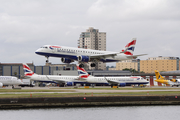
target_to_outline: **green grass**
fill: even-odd
[[[137,88],[129,87],[111,88],[82,88],[84,87],[78,88],[70,88],[66,87],[64,88],[60,88],[56,87],[58,88],[52,88],[46,89],[48,88],[42,89],[28,89],[24,88],[20,89],[0,89],[0,98],[29,98],[34,97],[32,98],[45,97],[69,97],[88,96],[92,96],[92,92],[94,92],[90,90],[109,90],[107,91],[116,90],[120,90],[117,92],[111,92],[103,93],[101,92],[97,93],[93,93],[93,96],[129,96],[136,96],[140,95],[144,96],[151,95],[156,95],[160,96],[167,95],[171,95],[173,96],[180,95],[180,88],[174,87],[175,88],[167,87],[158,88],[152,87],[147,87]],[[84,90],[82,89],[89,90],[85,95],[85,93],[77,93],[76,91],[77,89]],[[128,90],[148,90],[146,91],[133,92],[128,92]],[[72,92],[70,93],[56,93],[58,92]],[[121,90],[127,90],[127,92],[121,92]],[[157,91],[159,90],[168,90],[166,91]],[[167,91],[169,90],[178,90],[176,91]],[[48,92],[56,92],[54,93],[46,93]],[[156,91],[150,91],[152,90],[158,90]],[[36,92],[42,92],[40,93],[34,93]],[[148,91],[149,89],[149,92],[146,92]],[[75,93],[72,93],[73,92]]]
[[[75,89],[73,90],[78,89],[84,89],[88,90],[86,89],[99,90],[180,90],[180,87],[176,87],[172,88],[168,87],[167,88],[165,87],[161,88],[147,87],[141,87],[143,88],[139,87],[133,87],[135,88],[131,87],[127,87],[126,89],[126,87],[112,88],[84,88],[80,87],[82,88],[49,88],[52,89],[71,89],[71,90]]]
[[[0,89],[0,93],[3,92],[75,92],[75,90],[63,90],[57,89],[58,90],[49,89],[51,90],[47,89],[41,89],[43,90],[37,89]]]
[[[42,98],[51,97],[79,97],[96,96],[140,96],[138,95],[145,96],[149,96],[153,95],[158,96],[163,96],[167,95],[176,96],[180,95],[180,91],[151,91],[149,92],[121,92],[105,93],[85,93],[87,94],[83,93],[41,93],[25,94],[27,93],[21,94],[0,94],[0,98],[40,98],[44,97]]]

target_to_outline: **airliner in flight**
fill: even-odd
[[[159,72],[156,70],[155,69],[156,80],[154,81],[164,84],[169,85],[173,87],[173,86],[177,86],[177,88],[180,84],[180,79],[172,79],[168,80],[161,76]]]
[[[95,62],[101,61],[102,62],[117,62],[122,60],[135,59],[139,56],[146,55],[146,54],[137,55],[133,55],[134,50],[136,42],[136,38],[132,38],[132,39],[125,47],[121,52],[117,52],[103,51],[88,49],[77,48],[69,47],[54,45],[45,45],[37,50],[36,51],[35,53],[39,55],[45,56],[47,58],[46,62],[48,62],[48,58],[51,57],[60,57],[62,62],[65,63],[70,63],[76,61],[80,62],[81,63],[88,62],[92,62],[91,65],[91,67],[95,67]],[[83,64],[80,64],[80,67],[83,67]]]
[[[24,76],[27,78],[31,79],[30,80],[43,82],[54,83],[59,83],[61,85],[67,86],[71,86],[75,83],[83,84],[87,82],[81,81],[80,82],[79,76],[66,76],[50,75],[39,75],[33,72],[30,68],[26,63],[23,63]]]
[[[0,88],[1,88],[6,85],[8,85],[12,86],[13,89],[15,85],[18,85],[23,84],[20,79],[16,78],[18,77],[8,76],[0,76]]]
[[[80,79],[86,81],[87,83],[98,84],[102,84],[111,85],[111,87],[116,86],[125,87],[123,86],[134,85],[148,84],[149,82],[145,79],[144,78],[139,76],[123,77],[95,77],[88,74],[84,69],[79,67],[80,66],[77,66],[78,72]]]

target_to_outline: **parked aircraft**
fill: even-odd
[[[50,75],[39,75],[33,72],[30,68],[26,63],[23,63],[24,75],[25,77],[30,79],[34,81],[44,82],[53,83],[59,83],[60,85],[71,86],[75,83],[78,83],[83,84],[84,82],[83,80],[82,83],[79,79],[79,76],[66,76]]]
[[[88,74],[84,69],[77,66],[78,72],[80,79],[86,81],[87,83],[98,84],[104,84],[111,85],[111,87],[114,86],[121,86],[121,87],[129,85],[135,85],[148,84],[149,82],[145,79],[144,78],[139,76],[123,77],[95,77]]]
[[[22,81],[20,80],[16,77],[10,76],[0,76],[0,86],[1,88],[6,85],[11,85],[13,89],[15,85],[19,85],[24,83],[20,82]]]
[[[80,66],[81,67],[85,66],[82,64],[85,62],[92,62],[91,65],[91,67],[95,67],[95,62],[101,61],[102,62],[117,62],[122,60],[135,59],[139,56],[146,55],[146,54],[137,55],[133,55],[134,50],[136,42],[136,38],[132,38],[132,39],[125,47],[121,52],[117,52],[103,51],[87,49],[77,48],[61,46],[53,45],[45,45],[37,50],[36,51],[35,53],[39,55],[45,56],[47,58],[46,62],[48,62],[48,58],[51,57],[60,57],[62,62],[65,63],[70,63],[75,61],[79,61],[81,63]]]
[[[180,84],[180,79],[172,79],[168,80],[160,75],[160,73],[156,70],[155,69],[156,80],[154,81],[164,84],[169,85],[173,87],[173,86],[177,86],[177,88]]]

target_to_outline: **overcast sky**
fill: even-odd
[[[33,61],[35,65],[44,65],[46,59],[42,56],[36,55],[35,52],[41,46],[48,44],[64,46],[77,47],[77,41],[79,38],[81,32],[85,32],[89,27],[93,27],[101,32],[106,32],[107,36],[107,51],[119,51],[135,36],[137,39],[134,55],[147,53],[148,55],[139,58],[143,61],[149,57],[166,56],[180,57],[179,53],[180,49],[180,0],[0,0],[0,63],[30,63]],[[50,58],[49,61],[55,64],[61,63],[60,58]]]

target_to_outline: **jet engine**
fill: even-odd
[[[176,79],[172,79],[169,81],[176,82],[178,81]]]
[[[61,61],[64,63],[68,63],[75,62],[73,60],[66,58],[61,58]]]
[[[4,87],[3,86],[3,83],[0,83],[0,88]]]
[[[119,86],[121,87],[125,87],[126,85],[126,83],[120,83]]]
[[[72,82],[67,82],[66,85],[69,86],[73,86],[75,84]]]
[[[78,56],[78,61],[85,62],[89,62],[90,61],[90,57],[88,56]]]

